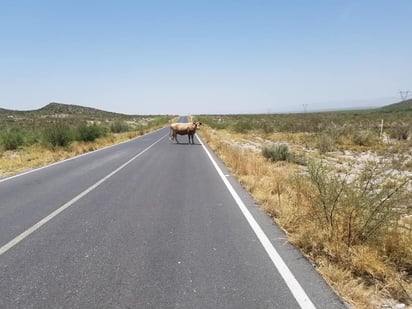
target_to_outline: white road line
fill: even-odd
[[[124,168],[148,150],[167,136],[165,135],[140,152],[129,160],[116,169],[82,192],[71,200],[64,204],[44,218],[22,233],[4,245],[0,249],[0,256],[7,251],[23,240],[52,219],[79,200],[95,189],[99,186],[104,182]]]
[[[198,136],[196,135],[206,153],[223,181],[245,217],[258,238],[288,287],[301,308],[310,309],[314,309],[316,308],[299,283],[278,253],[262,229],[249,211],[220,168],[208,150]]]

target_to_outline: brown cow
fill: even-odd
[[[189,143],[189,145],[191,140],[194,145],[193,135],[195,134],[196,130],[201,124],[201,122],[195,121],[187,123],[172,123],[170,127],[170,139],[171,141],[176,140],[177,144],[178,142],[177,135],[188,135]]]

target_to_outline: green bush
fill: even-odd
[[[329,234],[330,240],[342,240],[348,247],[373,242],[377,243],[381,242],[385,234],[398,220],[402,213],[408,212],[407,208],[399,205],[406,205],[410,195],[407,188],[412,179],[406,177],[397,181],[391,179],[386,172],[387,167],[383,166],[378,163],[372,163],[364,168],[358,175],[340,174],[334,173],[321,162],[310,162],[308,170],[308,176],[315,190],[315,194],[311,194],[308,198],[312,201],[313,219],[319,221],[319,225]]]
[[[236,122],[233,127],[234,131],[238,133],[245,133],[253,129],[253,126],[251,122],[249,121],[245,121],[241,120]]]
[[[277,161],[289,161],[292,157],[292,156],[287,145],[285,144],[275,144],[270,146],[266,146],[262,148],[262,153],[264,157],[276,162]]]
[[[136,132],[139,132],[139,135],[144,135],[145,129],[145,127],[141,125],[138,125],[135,129]]]
[[[266,146],[262,148],[262,154],[265,158],[269,159],[274,162],[279,161],[285,161],[290,162],[301,165],[307,165],[307,160],[306,156],[302,154],[298,155],[289,151],[288,145],[284,144],[275,144],[270,146]]]
[[[270,123],[264,122],[263,123],[261,127],[261,130],[266,134],[270,134],[274,132],[275,131],[273,127]]]
[[[117,133],[128,132],[129,130],[129,126],[126,122],[122,121],[116,121],[110,125],[110,131],[113,133]]]
[[[227,129],[229,126],[229,122],[225,122],[221,121],[223,122],[217,122],[212,125],[210,125],[213,129],[222,130]]]
[[[353,136],[353,142],[355,145],[362,146],[371,146],[378,142],[378,138],[377,134],[376,137],[372,132],[368,131],[358,131],[360,132],[355,132]]]
[[[105,135],[104,128],[96,124],[91,125],[83,124],[79,126],[78,125],[76,132],[76,139],[80,141],[89,142],[95,141],[96,139]]]
[[[147,126],[147,127],[151,128],[153,127],[166,125],[172,117],[173,116],[157,116],[148,121]]]
[[[1,143],[5,150],[14,150],[18,148],[23,145],[25,141],[23,133],[17,128],[13,128],[9,130],[8,130],[1,134],[1,138],[0,139]]]
[[[70,145],[70,144],[73,140],[73,135],[69,126],[69,125],[66,124],[62,122],[55,122],[57,123],[50,124],[47,126],[43,132],[43,139],[45,143],[53,148],[58,147],[66,147]]]

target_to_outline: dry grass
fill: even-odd
[[[349,250],[343,243],[329,237],[325,229],[320,229],[313,217],[311,198],[314,194],[312,187],[305,178],[299,177],[305,168],[286,162],[270,162],[255,151],[258,144],[268,140],[274,142],[287,142],[294,151],[310,149],[308,134],[302,133],[275,133],[262,136],[255,133],[235,133],[224,130],[215,130],[204,128],[198,132],[209,145],[229,167],[234,175],[238,177],[242,184],[262,207],[287,233],[291,242],[301,249],[303,253],[316,264],[318,270],[335,290],[345,299],[356,308],[375,308],[384,303],[393,303],[392,299],[411,304],[412,285],[412,217],[406,215],[400,219],[398,225],[388,232],[382,242],[374,246],[353,246]],[[133,132],[113,135],[88,143],[73,143],[70,147],[48,150],[39,146],[35,146],[17,151],[7,151],[0,154],[0,178],[44,165],[130,139],[146,132]],[[398,265],[410,265],[400,269]],[[402,234],[397,232],[403,230]]]
[[[313,210],[313,202],[316,193],[306,177],[300,177],[305,168],[285,162],[271,162],[267,160],[258,152],[239,145],[239,141],[248,140],[252,142],[260,138],[255,134],[245,134],[231,133],[227,130],[214,130],[209,128],[198,132],[202,137],[227,165],[238,178],[242,184],[254,197],[258,203],[278,224],[288,234],[290,241],[300,248],[303,253],[317,265],[318,270],[334,289],[348,302],[355,308],[375,308],[385,304],[395,305],[398,301],[410,305],[412,292],[412,275],[411,271],[412,263],[412,234],[411,230],[412,218],[406,216],[399,221],[405,232],[399,233],[400,229],[393,227],[392,232],[388,231],[382,243],[348,246],[343,242],[339,231],[332,238],[327,229],[320,229]],[[265,140],[294,143],[293,148],[297,149],[306,147],[305,142],[305,134],[300,133],[291,139],[292,134],[281,134],[278,133],[264,136]],[[396,265],[409,265],[410,268],[400,268]]]
[[[37,144],[26,148],[15,151],[6,151],[0,154],[0,178],[2,178],[21,172],[36,168],[59,161],[78,155],[82,154],[124,141],[125,141],[140,135],[145,132],[129,132],[125,133],[113,134],[103,138],[101,138],[93,142],[73,142],[70,146],[63,148],[59,147],[55,149],[47,149]]]

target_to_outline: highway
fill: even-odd
[[[313,266],[288,242],[284,234],[258,206],[208,147],[195,135],[195,145],[187,144],[187,136],[178,136],[180,144],[171,143],[168,138],[169,130],[167,127],[126,142],[0,181],[0,308],[237,308],[347,308],[317,273]]]

